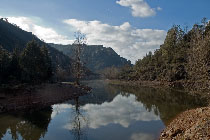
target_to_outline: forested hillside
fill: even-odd
[[[168,32],[164,44],[160,46],[160,49],[157,49],[154,53],[150,52],[142,59],[139,59],[136,63],[134,67],[129,67],[125,69],[121,70],[121,74],[118,74],[118,79],[130,80],[151,81],[162,81],[174,83],[178,82],[180,86],[187,87],[193,89],[210,89],[210,23],[203,19],[201,24],[195,24],[190,31],[183,30],[180,26],[173,26]]]
[[[87,68],[95,72],[99,72],[105,69],[113,66],[116,67],[121,67],[125,65],[130,65],[131,67],[131,62],[122,57],[121,57],[111,48],[107,48],[102,46],[104,45],[87,45],[82,48],[81,59],[84,63],[86,63]],[[53,47],[61,51],[65,54],[74,59],[75,54],[75,46],[71,45],[65,45],[49,44]]]
[[[23,30],[15,25],[9,23],[1,19],[0,22],[0,44],[2,47],[10,52],[11,52],[16,48],[19,50],[23,50],[26,46],[26,45],[29,41],[34,40],[39,43],[40,46],[45,45],[49,49],[50,55],[52,59],[53,65],[54,67],[59,65],[62,69],[67,69],[67,67],[71,66],[71,64],[72,60],[61,52],[51,47],[42,41],[37,37],[30,32],[27,32]]]
[[[68,57],[61,52],[50,46],[42,41],[30,32],[27,32],[23,30],[15,25],[11,24],[8,22],[1,19],[0,22],[0,46],[2,46],[2,49],[12,54],[14,50],[17,50],[18,52],[22,52],[26,46],[26,45],[28,42],[33,40],[37,42],[35,43],[38,43],[38,46],[45,46],[49,51],[50,58],[52,61],[52,68],[54,76],[57,75],[55,76],[59,79],[63,79],[68,78],[66,77],[72,78],[72,72],[73,64],[73,60]]]
[[[0,45],[0,85],[3,84],[11,84],[13,85],[21,83],[25,83],[36,84],[44,82],[51,80],[51,78],[53,74],[51,59],[49,55],[48,50],[45,46],[39,46],[37,42],[33,40],[34,41],[28,42],[26,46],[22,51],[18,51],[17,49],[14,49],[12,53],[10,53],[5,49],[3,49]]]

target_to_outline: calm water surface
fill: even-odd
[[[85,83],[94,88],[91,94],[60,104],[57,104],[45,109],[35,112],[24,112],[12,114],[0,114],[0,139],[5,140],[81,140],[150,140],[157,139],[161,131],[169,122],[172,119],[178,114],[188,109],[194,108],[205,105],[205,101],[199,99],[199,98],[188,95],[184,93],[170,90],[147,88],[144,87],[140,88],[136,88],[116,86],[111,86],[102,81],[89,81]]]

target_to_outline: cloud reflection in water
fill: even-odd
[[[105,102],[99,105],[100,104],[87,104],[81,107],[80,110],[85,113],[85,115],[88,119],[88,126],[93,129],[96,129],[102,126],[105,126],[111,124],[118,124],[125,128],[129,127],[129,126],[132,122],[139,121],[153,121],[160,120],[160,118],[153,113],[153,111],[149,112],[144,108],[143,104],[137,101],[135,95],[131,95],[125,96],[119,94],[110,102]],[[63,104],[59,105],[55,105],[53,106],[54,110],[52,114],[52,118],[54,118],[56,114],[60,113],[65,112],[69,109],[73,109],[73,106],[69,104]],[[68,124],[64,127],[71,130],[71,126],[72,125]]]
[[[132,121],[145,121],[160,120],[160,118],[151,112],[149,112],[144,108],[143,104],[137,101],[135,95],[129,95],[128,97],[120,95],[119,95],[114,98],[112,102],[104,102],[104,103],[100,105],[94,104],[87,104],[83,107],[82,108],[88,115],[90,124],[89,125],[90,128],[98,128],[101,126],[105,126],[109,124],[119,124],[124,127],[128,127]]]

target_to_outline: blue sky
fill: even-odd
[[[107,47],[111,47],[122,56],[133,61],[133,63],[138,59],[143,57],[148,51],[152,51],[158,48],[163,42],[167,31],[172,25],[177,24],[184,26],[186,25],[190,27],[195,23],[199,23],[203,17],[210,19],[210,0],[29,0],[1,0],[0,5],[0,17],[9,17],[9,21],[16,24],[25,30],[32,32],[47,42],[52,42],[62,44],[68,44],[74,39],[73,36],[74,31],[80,30],[87,35],[89,45],[90,44],[102,44]]]

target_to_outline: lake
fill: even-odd
[[[198,97],[187,94],[184,92],[168,89],[161,88],[157,89],[145,87],[140,87],[136,88],[132,87],[118,86],[109,85],[105,82],[101,80],[95,80],[91,81],[85,81],[84,83],[93,88],[92,93],[78,98],[48,107],[39,111],[32,112],[28,111],[29,112],[8,113],[0,114],[0,139],[5,140],[62,140],[152,140],[158,139],[160,133],[170,121],[180,113],[186,110],[199,107],[206,105],[206,101],[201,99]]]

